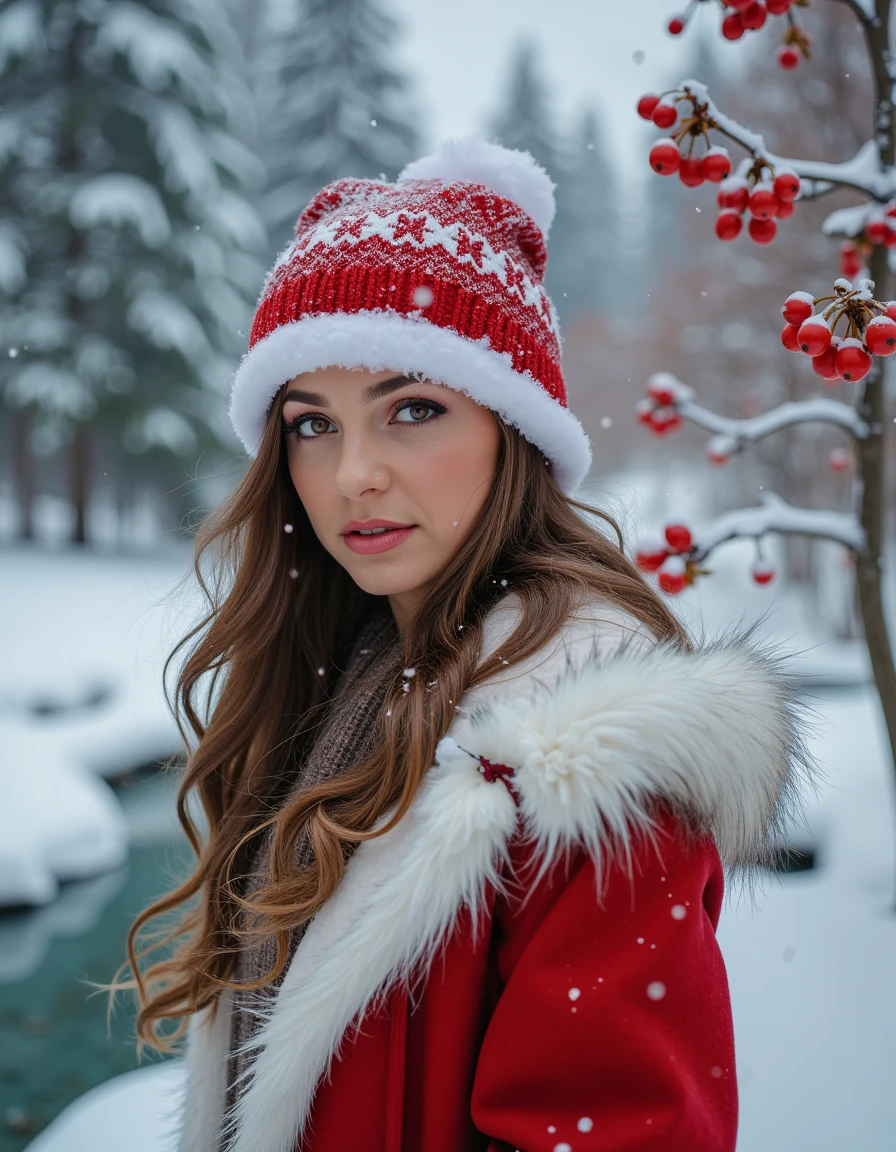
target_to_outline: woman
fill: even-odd
[[[587,437],[566,406],[555,312],[542,286],[554,185],[529,156],[471,138],[409,165],[395,184],[345,179],[325,187],[299,217],[295,238],[269,274],[232,392],[231,420],[253,459],[240,485],[197,534],[197,570],[208,552],[219,558],[210,611],[180,671],[177,693],[193,746],[178,805],[198,860],[193,876],[136,921],[128,947],[141,998],[140,1039],[164,1049],[187,1027],[188,1086],[180,1149],[243,1152],[569,1152],[733,1152],[738,1104],[730,1001],[716,934],[726,868],[751,871],[771,859],[806,765],[795,694],[778,664],[747,632],[696,647],[635,567],[570,497],[591,463]],[[177,925],[141,950],[135,940],[146,922],[180,909]],[[139,974],[148,953],[176,940],[179,948]],[[212,673],[202,719],[199,682]]]

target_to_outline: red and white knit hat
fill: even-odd
[[[568,408],[560,361],[560,338],[556,312],[542,284],[547,257],[546,239],[555,211],[552,180],[530,155],[473,138],[445,141],[434,154],[408,164],[394,184],[346,178],[325,186],[299,216],[294,240],[269,271],[254,317],[249,343],[233,381],[229,416],[249,455],[257,454],[270,404],[283,383],[301,373],[330,366],[413,373],[463,392],[494,411],[536,445],[552,463],[557,482],[567,493],[576,488],[589,470],[591,455],[587,434]]]

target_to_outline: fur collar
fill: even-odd
[[[256,1053],[252,1076],[230,1121],[235,1131],[232,1152],[290,1152],[307,1123],[317,1082],[328,1072],[344,1034],[382,1000],[390,986],[426,969],[464,906],[479,909],[488,883],[501,887],[499,874],[517,823],[517,806],[509,789],[483,775],[476,757],[512,767],[525,829],[544,848],[544,869],[573,844],[584,844],[599,864],[609,851],[627,853],[633,830],[650,830],[649,803],[660,796],[687,815],[694,830],[712,833],[725,866],[744,876],[770,860],[787,824],[800,814],[802,784],[813,780],[806,747],[804,711],[780,656],[762,646],[754,628],[727,633],[686,653],[610,629],[615,639],[607,655],[608,628],[590,622],[578,638],[591,640],[585,649],[570,638],[525,674],[485,684],[465,700],[409,812],[388,834],[362,844],[350,858],[342,884],[310,924],[278,994],[249,1048]],[[225,1001],[214,1023],[208,1013],[193,1018],[190,1029],[187,1116],[181,1142],[183,1152],[216,1148],[227,1048]]]

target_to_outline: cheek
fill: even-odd
[[[497,460],[499,433],[490,417],[487,421],[474,425],[462,434],[427,446],[416,463],[413,489],[438,519],[440,511],[453,520],[462,512],[468,524],[487,499]]]
[[[326,469],[319,466],[315,468],[308,466],[307,458],[301,463],[299,452],[290,451],[288,459],[289,472],[295,489],[313,525],[320,522],[326,514],[328,499],[332,502],[333,490],[332,480],[328,480]]]

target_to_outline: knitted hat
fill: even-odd
[[[552,463],[558,485],[570,493],[587,474],[591,458],[589,441],[580,423],[568,409],[560,361],[560,338],[556,312],[542,284],[547,257],[546,238],[555,212],[552,180],[529,154],[471,138],[445,141],[434,154],[407,165],[395,183],[345,178],[325,186],[300,215],[293,240],[268,273],[252,325],[248,349],[234,376],[230,407],[232,424],[250,456],[257,454],[270,404],[283,383],[301,373],[330,366],[416,374],[463,392],[494,411],[536,445]]]

